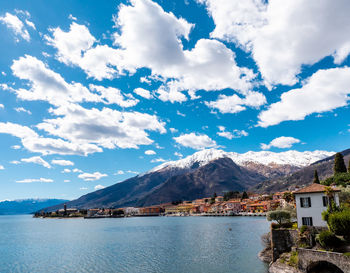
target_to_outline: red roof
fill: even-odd
[[[306,187],[301,189],[294,192],[294,194],[311,193],[325,192],[328,186],[323,185],[314,183]],[[340,190],[339,188],[333,187],[332,186],[333,191],[339,192]]]

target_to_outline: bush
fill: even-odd
[[[289,265],[295,267],[299,266],[298,265],[298,255],[297,251],[293,251],[291,254],[288,264]]]
[[[267,214],[267,220],[270,221],[275,221],[281,226],[282,223],[290,222],[291,217],[291,213],[289,211],[283,210],[277,210],[275,211],[269,211]]]
[[[319,242],[322,247],[328,250],[329,249],[333,249],[340,246],[341,244],[341,240],[333,233],[329,231],[325,230],[326,231],[323,231],[319,234],[318,239]]]
[[[302,234],[309,228],[305,225],[302,225],[300,229],[300,233]]]
[[[336,234],[336,235],[340,235],[343,236],[348,239],[350,238],[350,210],[343,210],[343,211],[331,213],[328,217],[328,223],[330,230]]]

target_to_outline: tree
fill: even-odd
[[[242,195],[242,199],[248,199],[249,198],[247,193],[244,191]]]
[[[283,199],[286,200],[287,203],[292,203],[290,202],[294,201],[294,195],[290,192],[285,192],[283,195]]]
[[[343,155],[340,153],[336,153],[335,157],[334,166],[334,174],[342,173],[346,173],[347,171],[344,160]]]
[[[314,176],[313,183],[318,184],[320,184],[320,180],[319,179],[317,170],[315,168],[314,172]]]
[[[350,210],[343,210],[345,211],[335,212],[330,214],[328,218],[329,229],[337,235],[341,235],[343,236],[348,240],[350,237]]]
[[[267,220],[270,221],[275,221],[281,226],[282,223],[289,222],[291,218],[291,214],[289,211],[283,210],[276,210],[274,211],[269,211],[267,214]]]
[[[349,158],[348,169],[348,173],[350,173],[350,160]]]

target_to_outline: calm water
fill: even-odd
[[[34,219],[29,216],[0,216],[0,272],[119,272],[138,272],[143,273],[152,272],[181,273],[219,273],[223,272],[248,273],[267,273],[266,265],[259,261],[257,254],[262,248],[260,240],[260,236],[268,231],[268,222],[262,217],[160,217],[83,220],[85,219]]]

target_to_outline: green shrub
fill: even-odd
[[[297,267],[298,263],[298,255],[297,251],[293,251],[291,254],[288,264],[289,265],[295,267]]]
[[[326,231],[323,231],[319,234],[318,239],[319,242],[322,247],[328,250],[329,249],[333,249],[340,246],[341,244],[341,240],[333,233],[329,231],[325,230]]]
[[[339,212],[335,212],[330,214],[328,218],[328,224],[331,231],[338,235],[344,236],[346,239],[350,238],[350,210],[347,209]]]
[[[345,255],[343,256],[350,257],[350,252],[347,252],[342,254]]]
[[[303,225],[302,227],[301,225],[300,232],[302,234],[309,228],[305,225]]]

